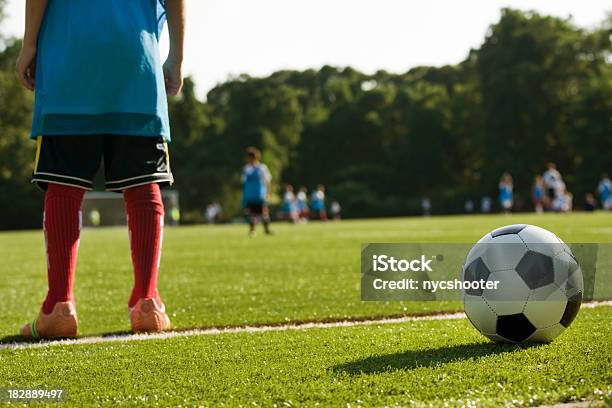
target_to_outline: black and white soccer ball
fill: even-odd
[[[579,311],[583,294],[583,278],[581,269],[570,248],[552,232],[533,225],[517,224],[503,227],[488,233],[476,243],[467,256],[461,275],[462,281],[498,281],[497,289],[468,288],[461,291],[465,312],[472,324],[483,334],[495,342],[549,342],[562,333],[572,322]]]

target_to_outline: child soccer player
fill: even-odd
[[[182,87],[183,28],[184,24],[183,0],[109,0],[103,1],[27,0],[23,47],[16,64],[16,71],[23,86],[36,92],[31,136],[37,140],[36,162],[32,181],[45,191],[43,223],[47,257],[48,292],[37,318],[22,328],[22,336],[29,338],[75,337],[77,333],[77,317],[73,294],[74,278],[81,225],[81,206],[85,191],[92,189],[92,181],[103,159],[107,190],[123,193],[127,215],[135,283],[128,304],[133,332],[166,330],[171,325],[157,289],[157,278],[161,252],[164,211],[159,185],[172,184],[167,145],[170,137],[166,95],[176,95]],[[157,41],[167,15],[170,37],[170,54],[162,67]]]
[[[612,210],[612,182],[608,176],[605,172],[602,176],[597,188],[599,194],[601,205],[604,210]]]
[[[543,182],[546,189],[546,194],[545,201],[548,209],[552,209],[553,203],[557,197],[557,194],[560,189],[560,185],[564,182],[561,173],[557,169],[556,164],[550,161],[547,165],[547,169],[543,175]]]
[[[294,193],[293,185],[285,185],[285,191],[283,196],[282,209],[281,208],[284,219],[293,223],[297,223],[299,220],[299,214],[298,216],[296,197]]]
[[[323,185],[319,184],[316,189],[316,190],[312,192],[311,197],[311,202],[312,214],[316,216],[319,220],[323,221],[327,221],[327,216],[325,204],[325,188]]]
[[[271,183],[271,175],[266,165],[260,162],[261,154],[259,150],[254,147],[249,147],[247,150],[246,164],[243,169],[242,176],[243,191],[242,204],[249,227],[249,236],[255,236],[255,225],[259,217],[261,217],[266,235],[271,233],[269,226],[270,220],[267,204]]]
[[[341,219],[341,212],[342,208],[340,204],[337,200],[333,200],[330,206],[330,210],[331,216],[333,220],[338,221]]]
[[[305,222],[307,221],[309,214],[309,209],[307,201],[307,191],[306,187],[302,186],[299,190],[297,196],[296,194],[297,209],[300,221]]]
[[[532,189],[532,197],[534,205],[535,211],[539,214],[543,212],[544,204],[546,198],[545,193],[545,187],[543,179],[541,175],[536,175],[534,181]]]
[[[504,172],[500,179],[499,186],[499,201],[503,211],[506,213],[510,213],[512,209],[513,205],[513,180],[511,175],[508,172]]]

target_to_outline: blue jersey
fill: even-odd
[[[262,163],[254,165],[249,164],[244,167],[242,175],[243,191],[243,204],[248,203],[263,203],[267,195],[267,185],[271,180],[271,175],[266,165]]]
[[[612,182],[608,179],[603,179],[599,184],[598,189],[602,202],[609,200],[612,192]]]
[[[315,190],[311,195],[311,205],[313,210],[316,211],[320,211],[324,209],[325,207],[325,194],[324,192],[320,190]]]
[[[291,213],[295,211],[297,211],[297,205],[296,198],[293,192],[285,192],[283,199],[282,207],[282,211],[286,213]]]
[[[307,200],[306,193],[302,191],[298,192],[296,199],[297,201],[296,203],[298,212],[302,212],[308,210]]]
[[[544,186],[539,185],[535,185],[534,188],[534,197],[536,200],[540,200],[542,199],[544,194],[543,187]]]
[[[114,134],[170,138],[165,86],[159,52],[158,41],[165,19],[165,0],[49,0],[38,38],[38,45],[35,90],[35,103],[31,136],[48,135],[59,135]]]
[[[511,184],[505,183],[500,183],[499,188],[499,198],[500,202],[508,201],[512,201],[513,199],[513,187]]]

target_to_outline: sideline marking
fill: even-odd
[[[467,317],[463,312],[451,312],[426,315],[381,318],[366,320],[349,320],[330,322],[313,322],[291,323],[280,325],[271,324],[256,326],[225,327],[171,331],[161,333],[143,334],[121,334],[105,336],[95,336],[72,339],[36,342],[20,342],[0,344],[0,350],[11,349],[18,349],[41,348],[56,346],[92,344],[139,341],[210,335],[216,335],[228,333],[252,333],[297,330],[320,329],[339,327],[346,327],[391,324],[418,321],[443,320],[462,319]],[[596,302],[583,303],[581,307],[590,309],[601,306],[612,306],[612,301],[600,301]]]

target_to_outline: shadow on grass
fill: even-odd
[[[24,344],[47,343],[59,342],[63,340],[70,340],[83,339],[97,337],[105,338],[120,337],[127,337],[133,334],[131,331],[125,330],[123,331],[106,332],[100,333],[96,333],[89,335],[84,336],[80,336],[77,338],[67,338],[45,339],[36,339],[26,338],[20,335],[11,335],[0,337],[0,345],[13,344]]]
[[[491,355],[507,353],[528,348],[541,346],[541,344],[507,344],[485,343],[474,343],[469,344],[420,350],[408,350],[403,352],[373,356],[341,364],[333,367],[332,370],[336,372],[344,372],[352,375],[380,373],[401,370],[410,370],[422,367],[427,367]]]
[[[40,341],[41,340],[27,339],[20,335],[9,335],[4,337],[0,338],[0,344],[4,344],[23,343],[36,343]]]

